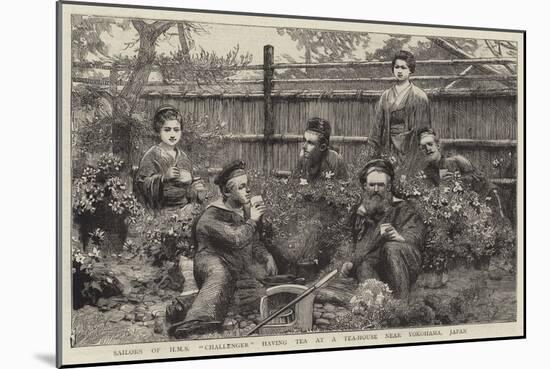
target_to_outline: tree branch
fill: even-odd
[[[173,21],[156,21],[150,26],[153,30],[153,38],[156,38],[155,39],[174,25],[176,23]]]
[[[139,19],[132,19],[132,24],[134,27],[138,32],[140,34],[142,33],[144,29],[147,25],[143,20]]]

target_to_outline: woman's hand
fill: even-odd
[[[170,167],[163,176],[163,178],[165,181],[172,180],[176,178],[179,178],[180,174],[180,172],[179,168],[175,167]]]

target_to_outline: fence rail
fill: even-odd
[[[207,115],[215,120],[228,122],[228,127],[233,134],[225,136],[224,157],[237,156],[256,164],[256,168],[269,173],[283,173],[296,164],[302,138],[300,124],[315,114],[336,122],[331,141],[340,145],[345,160],[353,158],[360,146],[368,140],[367,136],[375,116],[375,103],[383,91],[379,90],[383,85],[377,84],[371,89],[344,89],[352,83],[390,82],[395,79],[388,77],[335,78],[277,78],[276,71],[281,69],[360,68],[390,66],[390,61],[359,61],[331,63],[274,63],[274,48],[266,44],[263,64],[232,67],[223,70],[255,70],[263,72],[263,80],[257,74],[251,79],[223,79],[213,84],[203,84],[204,91],[184,91],[188,88],[194,90],[196,84],[180,81],[148,82],[141,96],[148,114],[153,114],[159,104],[171,103],[183,111],[191,112],[195,118]],[[441,142],[453,152],[464,154],[476,164],[482,164],[489,170],[492,161],[517,147],[516,134],[517,117],[516,106],[517,90],[513,82],[518,78],[510,69],[487,68],[493,65],[511,66],[517,62],[515,58],[494,58],[460,59],[444,60],[419,60],[416,65],[464,66],[465,70],[455,75],[431,76],[412,76],[410,80],[443,82],[446,87],[423,88],[431,100],[432,119],[435,128],[443,138]],[[127,82],[118,73],[134,66],[128,63],[72,63],[75,68],[89,68],[110,70],[109,78],[96,79],[74,76],[73,82],[90,83],[111,87],[111,92]],[[455,88],[456,81],[496,81],[501,85],[484,84],[489,88]],[[191,67],[190,71],[219,71],[220,68],[204,69]],[[510,186],[509,177],[494,182]],[[334,88],[329,87],[342,82],[347,85]],[[304,90],[299,84],[309,87]]]
[[[517,146],[517,141],[505,139],[493,140],[469,139],[441,139],[440,142],[446,146],[459,147],[502,147],[509,148]],[[261,142],[267,139],[264,134],[230,134],[223,136],[223,139],[240,142]],[[331,136],[330,141],[334,143],[350,143],[365,144],[369,141],[368,137],[360,136]],[[303,142],[303,136],[296,134],[273,134],[268,138],[272,142]]]
[[[273,63],[271,67],[275,69],[330,68],[346,68],[369,67],[390,66],[392,61],[352,61],[348,62],[310,63]],[[476,58],[474,59],[424,60],[418,60],[416,65],[440,65],[438,66],[481,65],[489,64],[498,65],[517,64],[516,58]],[[98,61],[94,62],[72,62],[73,67],[83,69],[92,69],[109,70],[116,69],[121,70],[134,68],[135,64],[124,62],[103,62]],[[264,70],[264,64],[251,65],[224,67],[223,70]],[[219,71],[221,68],[196,68],[190,67],[185,70],[197,72]],[[179,61],[163,63],[162,66],[182,65]],[[161,64],[153,64],[154,69],[160,69]]]

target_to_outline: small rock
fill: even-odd
[[[323,318],[331,320],[336,318],[336,314],[332,313],[323,313],[322,315],[322,319]]]
[[[131,321],[135,321],[136,319],[136,314],[132,313],[127,313],[126,315],[125,313],[124,320]]]
[[[315,321],[316,324],[320,326],[325,326],[330,325],[330,321],[326,319],[320,318]]]
[[[135,316],[135,320],[139,322],[143,322],[145,318],[145,314],[141,313],[136,313]]]
[[[322,312],[314,311],[313,315],[315,319],[317,319],[322,318],[320,317],[324,314]]]
[[[152,310],[151,312],[151,316],[154,318],[162,318],[166,317],[166,311],[165,309],[161,309],[159,310]]]
[[[163,297],[165,295],[165,291],[161,289],[159,290],[158,290],[157,294],[159,297]]]
[[[245,321],[241,321],[239,324],[239,328],[243,329],[249,324]]]
[[[329,303],[326,303],[324,306],[324,310],[327,312],[334,312],[336,309],[337,308],[333,305]]]
[[[162,320],[160,319],[156,319],[154,323],[154,333],[161,334],[164,332],[164,324]]]
[[[124,319],[126,314],[123,312],[118,311],[114,311],[108,314],[108,320],[111,322],[119,322]]]
[[[256,318],[256,314],[251,314],[247,316],[247,319],[251,320],[255,320]]]
[[[107,299],[105,298],[99,298],[97,301],[96,305],[100,308],[104,306],[108,306],[110,303],[111,302]]]
[[[139,306],[133,311],[136,313],[145,314],[147,311],[147,309],[143,306]]]
[[[126,297],[122,296],[116,296],[111,298],[111,300],[114,302],[120,303],[124,303],[128,301]]]
[[[120,311],[124,312],[125,313],[130,313],[134,311],[135,309],[135,305],[134,305],[127,304],[120,307]]]
[[[323,308],[323,304],[319,303],[315,303],[314,306],[314,308]]]
[[[104,312],[110,311],[112,309],[107,305],[101,305],[103,306],[98,306],[99,311]]]

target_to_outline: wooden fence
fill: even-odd
[[[274,48],[268,45],[264,48],[264,65],[253,65],[240,69],[263,70],[263,79],[224,81],[233,87],[219,92],[180,92],[176,89],[166,89],[151,82],[142,97],[147,115],[152,117],[157,107],[163,104],[171,104],[196,119],[207,117],[210,122],[216,123],[225,122],[229,132],[222,156],[224,161],[235,158],[242,158],[255,170],[289,172],[296,164],[307,119],[316,116],[322,117],[330,121],[333,128],[332,142],[348,162],[365,146],[369,130],[374,121],[376,103],[383,91],[358,88],[350,89],[332,89],[327,86],[358,86],[374,82],[390,86],[393,79],[388,77],[346,78],[277,79],[274,71],[281,69],[298,68],[302,69],[370,67],[389,66],[390,62],[308,63],[274,64]],[[511,155],[515,157],[517,133],[517,94],[515,83],[517,76],[509,73],[489,73],[481,67],[488,65],[507,65],[517,63],[514,58],[492,58],[488,59],[461,59],[418,61],[416,65],[453,65],[466,67],[463,73],[449,76],[423,76],[411,77],[412,81],[444,81],[447,88],[426,89],[430,102],[433,127],[442,139],[447,153],[459,153],[465,155],[478,167],[490,176],[498,178],[502,174],[492,166],[493,161]],[[474,89],[470,88],[455,88],[456,82],[461,80],[476,81],[499,81],[503,87]],[[117,81],[116,72],[132,66],[102,66],[114,72],[109,79],[95,81],[110,86]],[[505,184],[515,183],[511,177],[496,181]],[[74,76],[73,81],[88,83],[94,82]],[[89,67],[97,69],[97,65],[79,65],[80,68]],[[210,164],[214,167],[222,166],[222,161]],[[250,90],[251,85],[259,88]],[[482,72],[473,74],[477,70]]]

